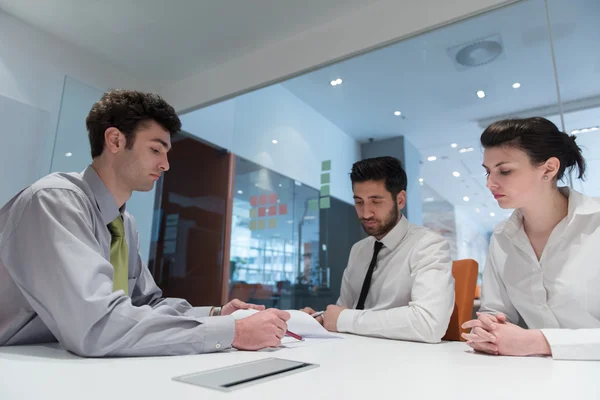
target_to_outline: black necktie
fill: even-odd
[[[373,273],[377,263],[377,257],[379,252],[383,246],[383,242],[376,241],[374,245],[374,249],[373,256],[370,263],[367,273],[364,280],[359,299],[358,303],[356,307],[357,310],[363,310],[365,301],[368,294]]]

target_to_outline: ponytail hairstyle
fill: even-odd
[[[560,131],[554,123],[542,117],[534,117],[521,119],[506,119],[492,123],[482,134],[480,140],[481,144],[485,149],[496,147],[512,147],[525,151],[533,165],[540,165],[546,162],[549,158],[556,157],[560,162],[560,166],[556,176],[557,182],[562,179],[566,170],[577,169],[579,179],[584,179],[586,164],[580,148],[576,143],[576,137]]]

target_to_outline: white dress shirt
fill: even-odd
[[[439,342],[446,332],[454,305],[454,282],[451,270],[452,264],[449,245],[446,240],[439,235],[426,228],[413,225],[403,216],[396,226],[381,240],[384,246],[378,254],[377,266],[374,271],[364,310],[353,309],[357,305],[362,286],[371,260],[376,239],[371,236],[360,241],[353,246],[350,253],[348,265],[343,276],[340,298],[336,304],[350,308],[341,312],[337,324],[337,331],[369,336],[434,343]]]
[[[600,228],[600,199],[588,197],[568,188],[561,188],[562,193],[568,196],[568,214],[552,231],[539,261],[523,228],[522,215],[518,210],[506,221],[497,226],[492,237],[483,279],[481,311],[490,313],[503,312],[511,322],[517,323],[520,315],[530,329],[540,329],[546,337],[555,359],[600,360]]]

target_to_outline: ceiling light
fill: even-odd
[[[586,133],[590,132],[599,131],[600,130],[600,126],[594,126],[592,127],[584,128],[580,129],[576,129],[571,131],[571,134],[575,135],[581,133]]]
[[[495,217],[496,214],[493,212],[491,212],[490,215],[491,217]]]
[[[476,208],[475,211],[476,213],[480,213],[480,209],[478,208]]]
[[[273,144],[277,144],[279,142],[275,139],[273,139],[272,142]]]
[[[243,191],[242,190],[238,190],[237,193],[239,194],[243,194]]]
[[[68,152],[64,155],[67,157],[71,157],[72,155],[72,153],[70,152]]]
[[[470,200],[468,196],[464,196],[463,199],[466,203],[467,202]]]
[[[478,90],[476,94],[478,98],[483,99],[485,96],[485,92],[481,90],[479,92]]]
[[[432,202],[436,199],[433,197],[426,197],[428,198],[424,198],[424,202]]]
[[[281,183],[277,186],[282,187],[282,184]]]
[[[423,183],[424,181],[424,179],[423,178],[419,178],[419,183]]]
[[[460,177],[460,173],[458,171],[454,171],[453,174],[454,177]]]
[[[449,146],[451,146],[451,148],[457,148],[458,145],[455,143],[453,143]]]
[[[394,114],[396,116],[401,116],[402,113],[399,111],[395,111]]]
[[[307,220],[313,220],[317,217],[313,216],[305,216],[304,219]]]
[[[515,89],[517,89],[521,87],[521,84],[518,82],[516,82],[512,84],[512,87]]]
[[[463,153],[472,152],[474,149],[471,147],[467,148],[461,148],[459,151],[459,153]]]
[[[292,220],[288,220],[287,223],[289,224],[293,224],[294,221]]]
[[[331,86],[335,86],[339,85],[343,83],[342,79],[341,79],[337,78],[339,79],[334,80],[333,79],[330,83]]]
[[[437,160],[437,157],[435,156],[430,156],[426,159],[429,161],[433,161]]]

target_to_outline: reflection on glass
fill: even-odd
[[[236,167],[232,224],[230,260],[230,298],[238,298],[271,307],[288,308],[296,306],[294,300],[298,291],[308,291],[315,287],[328,284],[319,270],[319,209],[311,205],[320,197],[318,191],[275,172],[238,157]]]

